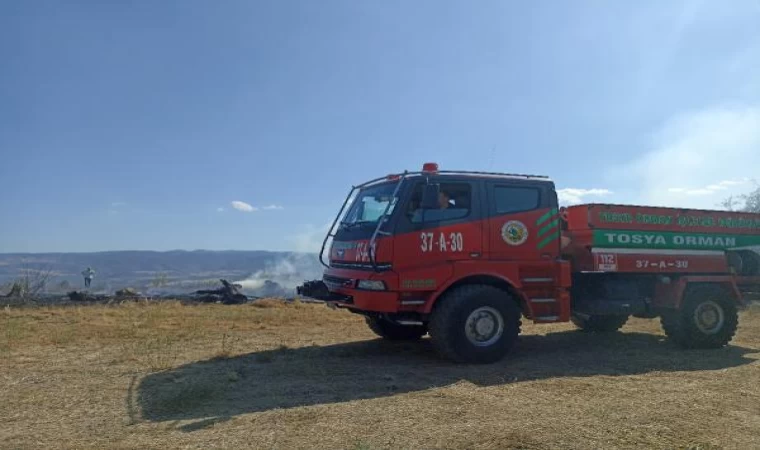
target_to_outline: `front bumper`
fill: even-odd
[[[330,292],[326,284],[321,280],[310,280],[312,281],[307,281],[302,285],[298,286],[296,289],[298,295],[312,299],[329,302],[330,301],[345,301],[349,300],[346,296]]]
[[[397,283],[394,274],[384,273],[376,278],[372,277],[366,272],[347,270],[328,270],[321,280],[308,281],[297,288],[297,293],[302,296],[324,301],[334,306],[356,310],[388,313],[397,311],[399,306],[399,293],[391,290],[380,291],[357,289],[357,284],[359,279],[373,279],[382,280],[388,288],[393,288]]]

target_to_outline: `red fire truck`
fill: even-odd
[[[486,363],[500,360],[517,341],[522,317],[537,323],[572,322],[584,331],[611,332],[623,326],[630,316],[660,319],[667,337],[686,347],[711,348],[726,346],[737,329],[738,312],[760,288],[760,214],[721,211],[595,204],[559,208],[554,182],[543,176],[440,170],[436,163],[426,163],[421,171],[390,175],[351,188],[324,242],[319,257],[326,268],[322,279],[307,282],[298,288],[298,293],[365,316],[368,326],[381,337],[394,340],[413,340],[429,334],[435,349],[444,357],[459,362]]]

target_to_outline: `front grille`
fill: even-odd
[[[331,262],[330,266],[334,268],[346,269],[363,270],[374,270],[373,266],[369,263],[358,263],[336,262]],[[386,264],[379,263],[376,265],[377,271],[386,271],[391,270],[392,266],[386,263]]]
[[[323,282],[331,289],[346,288],[350,288],[354,287],[354,280],[346,278],[339,277],[328,275],[323,275]]]

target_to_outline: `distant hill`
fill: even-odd
[[[97,271],[91,289],[96,292],[110,292],[127,286],[156,293],[186,292],[215,285],[220,277],[243,284],[245,291],[252,295],[291,295],[296,285],[304,280],[321,277],[321,266],[314,254],[288,252],[248,251],[196,251],[114,251],[90,253],[74,253],[0,254],[0,286],[6,285],[26,272],[50,271],[51,277],[46,287],[49,293],[84,287],[81,272],[88,266]],[[0,288],[0,294],[5,293],[5,289]]]

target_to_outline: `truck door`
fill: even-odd
[[[450,266],[449,262],[460,260],[476,260],[482,257],[484,237],[482,217],[482,182],[447,176],[430,178],[432,183],[439,183],[441,190],[448,198],[448,204],[438,209],[422,211],[419,207],[425,180],[416,180],[403,207],[403,215],[397,223],[394,250],[394,268],[402,270],[420,268],[446,271],[441,266]]]
[[[552,183],[514,180],[487,181],[488,240],[490,258],[498,260],[553,261],[559,257],[560,249],[560,229],[556,193]]]

